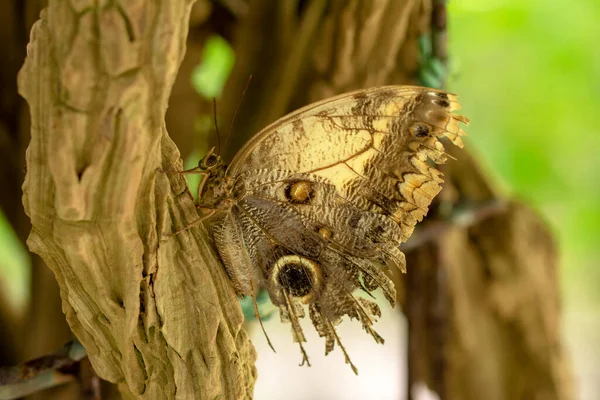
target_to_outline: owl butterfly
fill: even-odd
[[[308,358],[302,343],[306,341],[299,320],[305,316],[305,307],[319,335],[325,338],[327,355],[338,343],[355,374],[357,371],[337,336],[336,327],[345,315],[359,320],[363,328],[380,344],[383,340],[372,327],[380,312],[376,302],[354,294],[358,289],[368,294],[379,288],[393,307],[395,300],[395,289],[388,275],[392,266],[405,272],[405,258],[399,247],[412,233],[416,223],[424,217],[433,198],[441,190],[441,174],[427,162],[442,163],[448,158],[439,139],[444,136],[462,148],[460,123],[468,123],[467,118],[453,114],[460,106],[455,95],[428,88],[401,86],[389,86],[348,93],[309,105],[278,120],[254,136],[226,167],[211,150],[194,170],[205,175],[200,190],[199,207],[210,211],[206,219],[221,259],[237,294],[255,296],[260,287],[266,289],[273,304],[279,308],[282,321],[291,323],[294,341],[299,343],[304,363]]]

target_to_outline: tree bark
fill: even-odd
[[[164,120],[169,94],[185,49],[188,23],[192,1],[141,1],[103,5],[51,1],[32,31],[26,62],[19,76],[19,90],[29,104],[32,120],[32,138],[28,150],[23,202],[33,225],[27,244],[44,258],[59,283],[64,311],[71,329],[85,347],[94,368],[102,378],[118,384],[124,398],[250,398],[255,380],[254,350],[241,326],[243,318],[236,298],[202,228],[174,236],[164,236],[198,217],[183,177],[157,172],[160,167],[164,170],[182,169],[178,152],[165,130]]]

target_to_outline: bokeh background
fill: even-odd
[[[471,117],[469,149],[477,153],[481,161],[504,191],[531,204],[544,215],[558,240],[561,258],[560,280],[563,297],[563,333],[571,352],[574,373],[580,398],[587,400],[600,399],[600,182],[600,47],[598,43],[600,36],[600,2],[592,0],[566,2],[557,0],[543,1],[494,0],[482,2],[475,0],[454,0],[449,3],[450,17],[450,53],[454,56],[449,89],[460,94],[465,114]]]
[[[555,0],[452,0],[449,4],[449,52],[451,56],[448,84],[450,90],[459,94],[466,115],[470,116],[468,146],[503,191],[532,205],[545,216],[559,242],[561,258],[560,278],[563,297],[563,333],[570,351],[579,399],[600,400],[600,251],[598,238],[600,234],[600,79],[600,2],[593,0],[570,2]],[[406,392],[402,381],[405,353],[405,324],[401,315],[385,307],[381,301],[384,317],[377,328],[387,341],[386,346],[378,346],[362,333],[357,324],[342,324],[341,337],[362,374],[354,378],[338,350],[324,359],[323,343],[308,325],[306,330],[313,368],[297,368],[295,360],[300,361],[299,352],[289,333],[289,326],[280,324],[276,316],[265,323],[278,352],[274,354],[269,350],[260,330],[253,326],[249,328],[259,355],[258,367],[260,374],[255,394],[257,399],[279,399],[282,390],[296,395],[286,398],[303,399],[318,391],[324,399],[347,398],[349,392],[352,399],[398,399]],[[12,231],[5,218],[0,213],[0,289],[9,295],[15,310],[26,309],[29,294],[29,255]],[[208,98],[218,93],[234,59],[230,49],[217,39],[207,46],[197,68],[190,78],[190,84],[207,91]],[[386,365],[386,373],[375,373],[371,365]],[[298,377],[281,387],[282,380],[291,375]],[[188,159],[195,163],[199,156],[197,152]],[[210,120],[197,124],[211,124]]]

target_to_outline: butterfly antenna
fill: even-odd
[[[243,99],[248,88],[253,75],[249,75],[249,76],[248,80],[239,100],[233,115],[232,119],[227,136],[225,142],[224,147],[226,148],[228,142],[233,128],[236,117]]]
[[[216,131],[218,143],[217,144],[217,154],[220,155],[221,153],[221,139],[218,127],[217,116],[217,108],[216,97],[213,97],[213,115],[214,123]]]

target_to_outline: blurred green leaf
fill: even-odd
[[[271,302],[267,290],[261,289],[256,297],[257,304],[259,313],[262,321],[267,321],[275,314],[276,308]],[[254,312],[254,299],[250,296],[245,296],[240,300],[240,304],[246,321],[251,321],[256,319]]]
[[[191,76],[191,82],[196,92],[206,98],[219,97],[234,65],[235,59],[235,55],[233,50],[227,41],[219,36],[215,35],[208,38],[203,49],[202,60],[194,69]]]
[[[8,221],[0,209],[0,290],[8,294],[7,299],[16,310],[24,310],[29,298],[30,264],[29,254],[16,235]]]
[[[197,167],[199,162],[203,156],[204,152],[197,150],[193,150],[186,158],[184,162],[184,169],[191,169]],[[201,174],[187,174],[186,177],[188,185],[193,196],[195,200],[198,200],[197,192],[199,184],[201,180]]]

